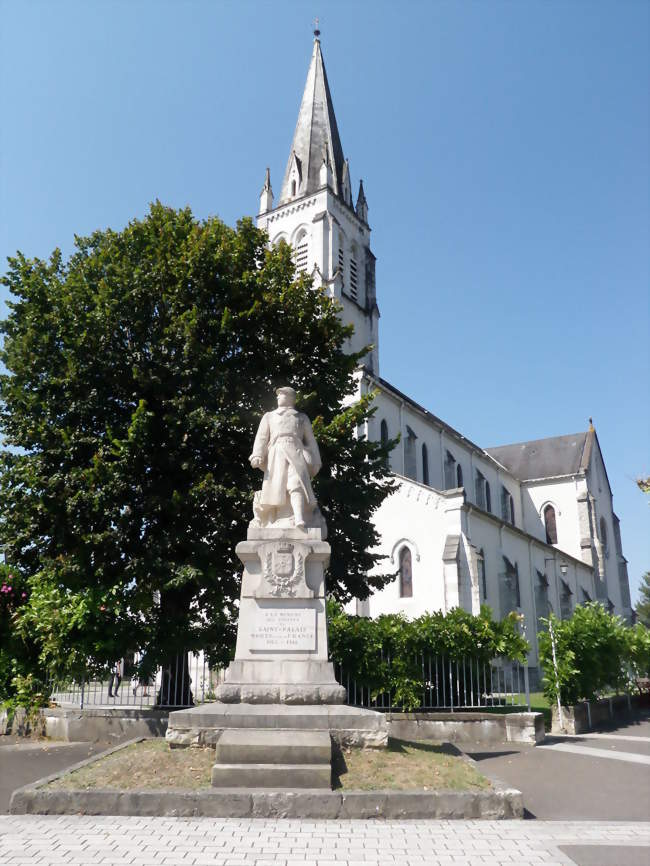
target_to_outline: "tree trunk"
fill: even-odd
[[[194,705],[188,656],[187,651],[171,657],[162,667],[162,673],[160,687],[156,696],[156,706],[173,707],[186,707]]]

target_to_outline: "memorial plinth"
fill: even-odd
[[[332,664],[328,659],[325,595],[325,573],[330,557],[330,546],[323,538],[323,528],[289,529],[250,526],[247,540],[237,545],[236,551],[244,566],[235,657],[227,670],[225,682],[217,688],[217,700],[226,703],[342,704],[346,699],[346,691],[336,681]]]

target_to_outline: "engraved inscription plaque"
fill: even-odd
[[[316,610],[312,608],[273,608],[261,607],[257,612],[250,635],[250,650],[267,651],[299,650],[312,652],[316,650]]]

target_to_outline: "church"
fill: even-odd
[[[486,603],[498,618],[517,610],[531,646],[529,661],[533,682],[538,664],[537,635],[539,619],[553,612],[561,618],[570,617],[575,606],[595,599],[630,622],[632,613],[626,561],[604,460],[594,426],[578,433],[488,448],[473,442],[381,377],[378,332],[379,310],[376,283],[376,259],[370,247],[369,209],[362,182],[354,200],[349,165],[342,148],[318,34],[316,30],[313,51],[279,198],[275,201],[268,168],[256,223],[268,233],[272,245],[283,239],[294,249],[296,268],[313,276],[314,286],[340,302],[343,320],[354,325],[351,350],[372,346],[359,373],[359,392],[377,391],[375,414],[364,433],[371,441],[401,437],[389,461],[399,487],[376,512],[375,522],[381,536],[381,551],[399,577],[365,601],[352,602],[350,610],[364,616],[400,612],[409,617],[459,606],[475,614]]]

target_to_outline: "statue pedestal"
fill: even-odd
[[[336,682],[332,663],[328,661],[324,574],[331,553],[322,528],[255,527],[249,527],[248,538],[235,549],[244,565],[235,659],[227,669],[225,682],[217,688],[217,702],[170,713],[166,737],[171,747],[216,746],[212,785],[220,787],[252,787],[329,788],[331,747],[381,748],[387,745],[387,724],[382,713],[345,705],[346,690]]]
[[[225,681],[217,690],[217,699],[224,703],[301,704],[343,704],[346,699],[346,690],[336,682],[332,664],[328,659],[324,574],[330,559],[330,546],[324,539],[321,527],[303,529],[250,526],[247,540],[237,545],[236,552],[244,565],[235,658],[228,668]]]

